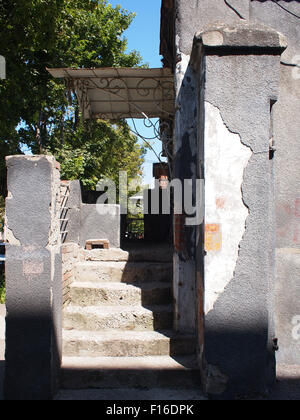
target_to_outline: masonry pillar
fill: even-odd
[[[7,309],[6,330],[5,398],[9,400],[43,400],[52,399],[57,389],[58,372],[61,361],[61,322],[62,300],[61,271],[61,245],[59,223],[60,176],[57,162],[50,156],[12,156],[7,158],[8,178],[8,196],[6,200],[6,239],[8,243],[6,259],[6,305]]]
[[[286,47],[286,43],[282,35],[268,27],[244,21],[233,25],[215,24],[195,36],[191,65],[197,75],[199,96],[198,119],[200,126],[198,133],[198,173],[204,168],[205,188],[205,261],[198,261],[198,266],[204,264],[205,305],[203,309],[205,316],[204,353],[206,364],[206,385],[208,393],[218,398],[245,397],[265,392],[275,380],[275,346],[273,295],[274,281],[274,221],[272,108],[278,97],[280,73],[280,56]]]

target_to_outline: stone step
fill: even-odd
[[[167,263],[171,263],[173,259],[173,250],[169,247],[142,247],[134,248],[130,250],[124,250],[117,248],[112,248],[108,250],[102,249],[84,250],[83,253],[85,261],[105,261],[128,262],[152,262]]]
[[[194,358],[189,356],[172,358],[169,356],[151,356],[147,357],[113,357],[91,358],[86,357],[72,358],[64,357],[62,367],[61,384],[63,389],[81,389],[92,388],[103,389],[134,388],[154,388],[156,387],[173,389],[196,388],[201,387],[200,378],[200,371]]]
[[[136,330],[140,331],[149,330],[159,330],[159,331],[172,329],[173,319],[173,310],[171,305],[156,305],[148,309],[138,306],[123,306],[83,307],[70,305],[64,309],[64,328],[68,330],[94,331],[109,330]]]
[[[110,306],[114,305],[118,306],[131,305],[154,305],[168,304],[172,302],[172,290],[169,284],[163,283],[150,283],[142,285],[139,287],[131,285],[119,283],[92,283],[82,282],[84,283],[75,282],[70,287],[70,295],[72,304],[79,306],[101,306],[106,305]]]
[[[188,336],[178,335],[170,331],[162,332],[163,333],[148,331],[103,331],[99,332],[79,331],[69,331],[63,330],[63,355],[69,357],[132,357],[168,355],[174,356],[195,354],[196,350],[196,339],[192,336]]]
[[[87,262],[82,262],[77,264],[75,271],[75,280],[81,282],[119,282],[131,284],[157,281],[158,282],[172,282],[173,272],[173,264],[169,263],[137,262],[133,263],[114,261],[106,262],[108,261],[89,261]]]
[[[61,390],[58,394],[55,400],[60,401],[206,401],[208,398],[204,396],[200,388],[182,389],[156,388],[160,385],[158,383],[155,388],[148,389],[134,388],[108,389],[95,389]]]

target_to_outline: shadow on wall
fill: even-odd
[[[3,400],[3,391],[4,375],[5,367],[5,363],[4,361],[0,361],[0,401]]]
[[[0,366],[3,373],[4,369],[4,400],[30,400],[52,400],[59,388],[59,369],[61,357],[58,343],[61,339],[56,336],[51,318],[37,312],[28,317],[28,310],[25,315],[21,311],[13,317],[8,314],[6,322],[6,346],[5,361]]]

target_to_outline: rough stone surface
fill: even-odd
[[[170,247],[158,246],[153,246],[149,247],[145,247],[137,248],[129,250],[125,250],[117,248],[112,248],[109,250],[101,249],[97,249],[90,251],[84,251],[85,261],[98,261],[133,262],[157,262],[159,263],[164,262],[169,263],[172,259],[172,250]]]
[[[271,27],[284,35],[288,41],[288,49],[282,54],[282,61],[287,62],[292,62],[294,56],[300,53],[299,42],[300,36],[299,19],[281,8],[272,1],[267,1],[263,2],[257,1],[250,1],[250,19],[257,22],[260,22]],[[298,1],[294,0],[288,2],[287,5],[285,1],[281,1],[281,4],[288,10],[296,15],[300,16],[300,5]]]
[[[171,304],[171,286],[165,283],[148,283],[138,286],[116,283],[118,284],[110,283],[82,283],[76,282],[71,285],[71,300],[74,305],[83,306],[110,306],[114,305],[118,306],[135,305],[151,305]]]
[[[62,246],[62,281],[63,307],[70,303],[71,298],[70,293],[70,288],[73,281],[74,281],[76,265],[80,262],[80,253],[79,246],[75,243],[64,243]]]
[[[216,22],[237,23],[241,21],[241,18],[231,9],[225,4],[224,0],[214,0],[213,4],[204,0],[180,0],[178,3],[176,32],[177,38],[177,46],[180,52],[186,55],[190,55],[192,50],[193,38],[196,31],[200,31],[206,27],[210,23]],[[230,4],[247,20],[249,17],[249,0],[230,0]]]
[[[85,247],[86,240],[95,239],[108,239],[112,248],[120,248],[120,206],[116,205],[102,205],[102,209],[105,207],[106,214],[104,215],[98,213],[100,205],[82,204],[81,207],[80,239],[80,246]]]
[[[200,387],[200,377],[195,359],[189,356],[181,357],[174,359],[169,356],[151,356],[147,357],[117,357],[89,358],[85,357],[81,358],[63,358],[62,379],[63,388],[71,389],[92,388],[104,389],[125,387],[132,388],[149,388],[156,387],[158,383],[161,388],[182,389],[189,387]]]
[[[172,264],[170,264],[170,247],[159,247],[147,246],[138,249],[130,247],[125,251],[114,249],[105,252],[101,250],[87,251],[83,254],[88,258],[95,256],[105,260],[98,262],[86,261],[77,265],[77,281],[71,285],[71,304],[64,311],[64,327],[63,342],[64,362],[62,372],[62,387],[71,389],[92,388],[103,389],[106,394],[111,390],[127,387],[128,391],[134,388],[152,388],[156,386],[180,389],[195,389],[198,385],[200,397],[200,375],[195,356],[196,350],[196,335],[178,334],[172,331],[173,317],[171,281],[172,273]],[[126,272],[126,283],[122,282]],[[132,258],[136,262],[127,262]],[[157,272],[161,267],[161,273]],[[129,269],[125,268],[128,263]]]
[[[287,46],[287,41],[284,36],[275,30],[259,23],[254,22],[240,21],[230,25],[226,23],[211,24],[202,31],[196,33],[195,38],[196,41],[200,41],[206,47],[223,47],[221,48],[232,47],[235,49],[242,47],[255,49],[259,48],[276,49],[282,49],[282,52]]]
[[[117,307],[113,306],[97,307],[86,307],[70,306],[65,309],[64,314],[64,329],[90,330],[95,331],[115,329],[120,331],[125,330],[154,330],[152,329],[167,330],[172,328],[173,318],[173,313],[172,308],[163,306],[154,306],[148,309],[137,306]]]
[[[117,283],[119,282],[131,284],[153,282],[154,280],[158,282],[171,282],[173,269],[173,265],[171,263],[131,262],[130,263],[126,262],[113,261],[95,262],[90,261],[88,262],[81,262],[76,265],[76,280],[82,282],[112,282]]]
[[[56,162],[53,158],[46,156],[14,156],[7,158],[8,174],[8,197],[6,201],[6,231],[9,231],[9,244],[6,249],[6,357],[5,398],[15,400],[38,399],[51,399],[56,391],[58,370],[60,365],[61,353],[61,313],[62,309],[61,260],[59,218],[60,180]]]
[[[64,341],[63,353],[67,357],[135,357],[162,355],[166,356],[187,355],[195,354],[195,336],[178,335],[169,331],[165,331],[160,333],[155,331],[123,331],[121,335],[119,331],[96,332],[94,331],[64,331],[63,335]]]
[[[67,228],[66,242],[74,242],[84,248],[87,240],[94,239],[105,239],[109,240],[111,246],[116,248],[120,247],[120,206],[116,205],[103,205],[83,204],[80,182],[76,180],[64,183],[69,186],[68,195],[66,202],[67,209],[65,215],[68,220],[66,230]],[[102,209],[102,213],[98,211]]]

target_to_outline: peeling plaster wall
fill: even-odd
[[[209,223],[218,224],[222,215],[224,221],[221,227],[222,234],[220,251],[208,250],[205,260],[206,271],[205,286],[206,291],[205,352],[208,364],[219,372],[216,382],[221,379],[220,391],[222,391],[224,376],[228,379],[228,387],[224,395],[232,395],[236,392],[262,391],[274,377],[274,354],[272,343],[274,337],[271,303],[273,272],[272,246],[273,212],[271,165],[269,158],[269,148],[271,117],[270,112],[270,101],[275,100],[279,89],[279,57],[274,55],[256,55],[209,55],[205,57],[206,69],[205,90],[206,114],[205,163],[207,180],[206,185],[207,211],[206,228]],[[213,139],[222,143],[217,147],[211,143]],[[223,215],[220,209],[216,212],[211,209],[224,206]],[[221,170],[222,166],[231,172],[223,174]],[[233,210],[227,200],[232,200]],[[213,278],[209,268],[216,274]],[[222,190],[224,195],[220,197]]]
[[[208,231],[211,226],[215,227],[212,232],[207,231],[207,255],[205,259],[205,313],[208,314],[233,277],[238,258],[239,246],[245,232],[246,220],[249,213],[243,201],[241,186],[243,182],[244,171],[252,154],[250,149],[242,144],[240,136],[229,131],[223,121],[219,109],[206,102],[205,107],[205,185],[205,203],[206,213],[205,218]]]
[[[273,303],[272,296],[274,277],[274,223],[273,164],[270,160],[271,118],[272,105],[277,99],[279,90],[280,58],[284,40],[277,32],[261,26],[240,22],[231,27],[217,25],[207,30],[208,53],[204,53],[204,35],[200,44],[201,33],[195,37],[192,55],[188,54],[190,50],[183,51],[181,34],[185,31],[181,16],[177,21],[177,63],[175,76],[177,93],[175,143],[175,174],[177,178],[205,178],[205,239],[207,256],[202,256],[203,226],[199,226],[193,233],[178,223],[183,241],[175,252],[175,290],[178,325],[183,329],[194,319],[197,325],[200,364],[203,351],[206,361],[207,390],[217,398],[232,397],[253,392],[264,392],[269,384],[274,384],[275,376]],[[196,290],[191,294],[185,293],[195,280]],[[188,318],[196,300],[196,316]],[[261,52],[260,46],[271,50]],[[179,8],[184,6],[185,2],[179,2]],[[205,311],[205,324],[201,312]],[[203,290],[206,296],[203,305]],[[212,47],[212,33],[215,37]]]
[[[282,55],[280,90],[278,102],[274,107],[274,137],[276,150],[274,162],[276,220],[276,245],[277,249],[276,258],[276,299],[273,305],[276,312],[276,334],[279,340],[280,349],[277,355],[277,360],[282,363],[300,363],[300,341],[293,338],[293,320],[300,315],[300,299],[293,296],[299,296],[298,279],[297,271],[300,266],[300,260],[295,251],[300,249],[300,166],[299,162],[300,150],[299,134],[300,130],[300,71],[299,67],[300,63],[300,30],[299,19],[281,8],[271,0],[230,0],[229,2],[241,16],[252,21],[258,21],[268,25],[286,36],[288,40],[288,48]],[[242,21],[236,12],[227,6],[223,0],[176,0],[176,61],[182,59],[184,64],[177,63],[177,78],[179,66],[184,68],[190,56],[195,32],[217,21],[229,23]],[[300,16],[300,4],[298,0],[280,1],[281,5],[296,15]],[[232,103],[221,112],[226,125],[230,114],[235,111],[234,94],[235,90],[232,90]],[[260,115],[253,130],[258,130],[266,115]],[[253,151],[260,152],[254,144],[249,143]],[[235,78],[236,67],[232,67],[231,72]],[[217,86],[215,92],[222,87]],[[211,104],[217,106],[213,100]],[[184,77],[181,73],[180,80]],[[255,106],[255,103],[248,107]]]

